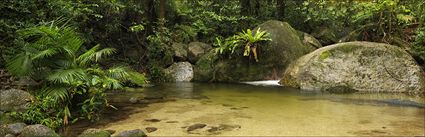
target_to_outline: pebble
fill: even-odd
[[[155,127],[147,127],[145,128],[148,133],[150,133],[156,131],[158,129]]]

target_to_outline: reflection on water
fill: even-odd
[[[155,127],[159,130],[147,134],[154,136],[188,136],[211,135],[234,136],[282,136],[323,135],[330,136],[365,135],[384,136],[417,135],[421,136],[425,135],[425,109],[425,99],[401,94],[328,94],[317,92],[308,92],[275,86],[269,87],[240,84],[186,83],[177,83],[152,87],[143,89],[143,92],[114,94],[110,95],[112,100],[116,98],[129,98],[124,95],[129,94],[133,97],[142,94],[146,99],[163,98],[174,98],[174,101],[150,104],[146,106],[138,104],[121,104],[119,112],[108,113],[103,120],[91,126],[87,125],[72,129],[82,129],[92,127],[115,130],[119,132],[124,130],[141,129],[148,127]],[[188,131],[189,127],[195,124],[205,124],[205,127]],[[158,119],[160,122],[149,122],[144,119]],[[77,123],[74,127],[78,127]]]

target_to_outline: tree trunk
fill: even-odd
[[[146,30],[146,31],[148,35],[153,33],[153,28],[155,20],[156,22],[157,16],[155,8],[155,4],[154,0],[141,0],[144,2],[143,5],[145,7],[144,12],[145,17],[147,20],[148,21],[146,27],[145,26]]]
[[[277,17],[278,19],[282,19],[285,17],[285,13],[284,15],[285,11],[284,12],[285,8],[285,1],[283,0],[276,0],[277,12]]]
[[[254,2],[253,1],[254,4],[253,13],[255,16],[259,16],[260,15],[261,5],[260,0],[253,0]]]
[[[160,0],[159,3],[159,19],[165,19],[166,11],[165,7],[166,5],[166,0]]]
[[[242,16],[246,16],[250,15],[250,9],[251,7],[250,0],[240,0],[240,4],[241,10],[240,12]]]

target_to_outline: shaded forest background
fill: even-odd
[[[23,39],[17,35],[16,30],[40,25],[59,24],[65,24],[76,27],[79,33],[85,41],[84,45],[87,50],[99,43],[103,47],[111,47],[117,49],[117,53],[102,65],[119,64],[130,65],[139,71],[148,73],[151,79],[161,81],[162,75],[160,70],[172,64],[172,52],[170,47],[172,43],[188,43],[194,41],[199,41],[207,43],[213,43],[216,37],[227,37],[248,28],[252,28],[261,23],[268,20],[279,20],[287,22],[296,29],[313,35],[324,45],[347,41],[361,40],[388,43],[402,47],[411,53],[423,67],[425,56],[425,30],[424,21],[425,17],[424,4],[423,0],[195,0],[76,0],[39,0],[35,1],[21,0],[3,0],[0,5],[0,50],[1,54],[0,67],[4,67],[6,62],[21,49]]]

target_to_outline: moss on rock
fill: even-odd
[[[425,79],[423,76],[423,72],[414,60],[409,54],[398,47],[382,43],[366,42],[348,42],[328,46],[319,49],[302,57],[292,64],[285,72],[284,76],[280,82],[283,86],[298,87],[302,89],[338,92],[366,91],[375,92],[416,92],[423,93],[425,90]]]
[[[258,29],[268,32],[272,41],[264,43],[258,43],[257,48],[258,62],[242,55],[243,49],[236,50],[234,54],[229,58],[218,60],[218,57],[212,57],[213,54],[204,55],[196,64],[195,69],[195,81],[210,81],[227,82],[250,81],[258,80],[279,79],[288,65],[293,61],[302,56],[314,50],[315,47],[304,44],[299,35],[298,32],[287,23],[279,21],[272,20],[264,23],[256,27],[254,31]]]

